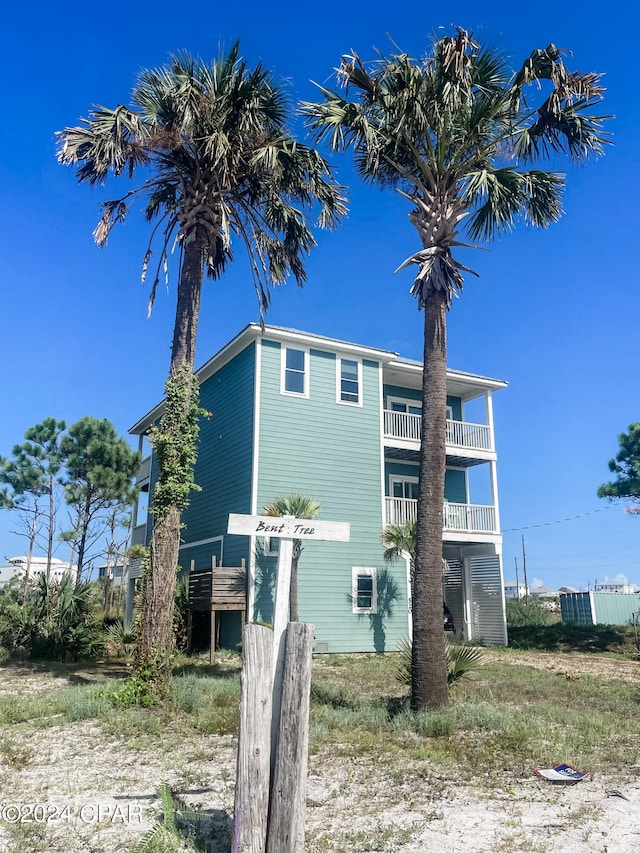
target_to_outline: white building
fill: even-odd
[[[610,592],[626,594],[631,594],[639,591],[637,585],[627,582],[616,581],[610,580],[595,584],[595,592]]]
[[[524,583],[517,583],[515,580],[504,583],[504,592],[505,598],[514,598],[521,599],[526,597],[527,593],[527,588]]]
[[[29,577],[35,580],[38,576],[47,574],[47,557],[32,557],[29,565],[28,557],[22,556],[8,557],[8,563],[0,567],[0,589],[16,576],[24,579],[28,566],[29,570]],[[52,557],[50,569],[50,576],[53,581],[60,582],[65,574],[71,573],[75,579],[77,572],[77,567],[61,560]]]

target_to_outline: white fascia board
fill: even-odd
[[[398,357],[398,353],[365,346],[328,337],[280,327],[266,326],[263,338],[298,344],[310,349],[328,350],[337,354],[347,354],[356,355],[362,358],[368,358],[385,363]]]
[[[501,390],[509,385],[506,381],[469,373],[448,368],[446,373],[447,383],[447,393],[459,396],[464,400],[469,400],[482,395],[488,391]],[[417,388],[421,387],[423,367],[422,362],[395,358],[385,363],[385,367],[393,374],[390,378],[392,383],[403,375],[412,380],[412,384]]]

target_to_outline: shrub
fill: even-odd
[[[445,653],[447,669],[447,681],[450,686],[461,679],[470,677],[473,673],[483,663],[484,650],[479,646],[466,642],[452,642],[445,638]],[[411,684],[412,670],[412,644],[406,639],[399,648],[400,662],[396,670],[396,678],[401,683],[407,685]]]
[[[31,657],[66,661],[96,658],[103,650],[103,640],[98,613],[98,606],[93,586],[88,583],[76,584],[70,575],[65,575],[60,582],[54,582],[42,575],[38,579],[26,602],[22,602],[16,589],[9,587],[0,593],[0,645],[10,653],[25,652]]]
[[[554,623],[558,621],[558,617],[542,602],[535,600],[531,600],[527,603],[521,599],[506,599],[506,614],[508,627],[520,627],[532,625],[546,626]]]

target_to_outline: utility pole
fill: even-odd
[[[525,539],[523,534],[522,537],[522,543],[523,563],[523,567],[525,590],[525,603],[528,607],[529,599],[528,601],[529,595],[527,576],[526,560]]]
[[[516,596],[518,600],[520,599],[519,588],[518,562],[517,557],[514,558],[515,562],[515,566],[516,586]]]

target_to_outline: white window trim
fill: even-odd
[[[336,400],[339,404],[354,407],[363,407],[363,401],[362,360],[350,355],[336,354]],[[343,358],[344,359],[357,363],[358,400],[358,402],[354,402],[341,399],[342,363]]]
[[[285,344],[281,346],[281,366],[280,389],[282,395],[303,398],[309,398],[310,376],[310,356],[309,349],[301,346]],[[304,354],[304,371],[303,375],[304,385],[304,389],[303,393],[286,390],[285,384],[286,378],[286,353],[288,349],[299,351]]]
[[[403,483],[408,482],[414,484],[419,484],[419,476],[413,476],[397,474],[389,474],[389,496],[394,498],[393,491],[393,487],[394,483],[399,482]]]
[[[422,408],[422,401],[403,397],[393,396],[388,396],[386,400],[386,406],[387,410],[392,411],[392,407],[393,403],[403,404],[404,405]],[[453,409],[451,405],[446,405],[446,416],[447,420],[453,420]]]
[[[412,406],[422,408],[422,401],[403,397],[393,396],[387,396],[386,402],[386,406],[387,410],[392,411],[391,407],[393,403],[403,404],[407,406]]]
[[[279,545],[280,539],[277,537],[264,537],[264,552],[265,556],[279,556]]]
[[[458,466],[446,465],[445,472],[445,478],[447,470],[456,471],[463,471],[465,478],[465,486],[466,504],[469,505],[470,503],[469,496],[470,498],[469,487],[469,471],[468,467]],[[445,501],[447,500],[445,497]]]
[[[374,567],[352,567],[352,612],[355,614],[375,614],[378,612],[377,607],[377,569]],[[372,579],[372,606],[369,608],[357,607],[357,595],[358,591],[357,586],[358,576],[370,576]]]

